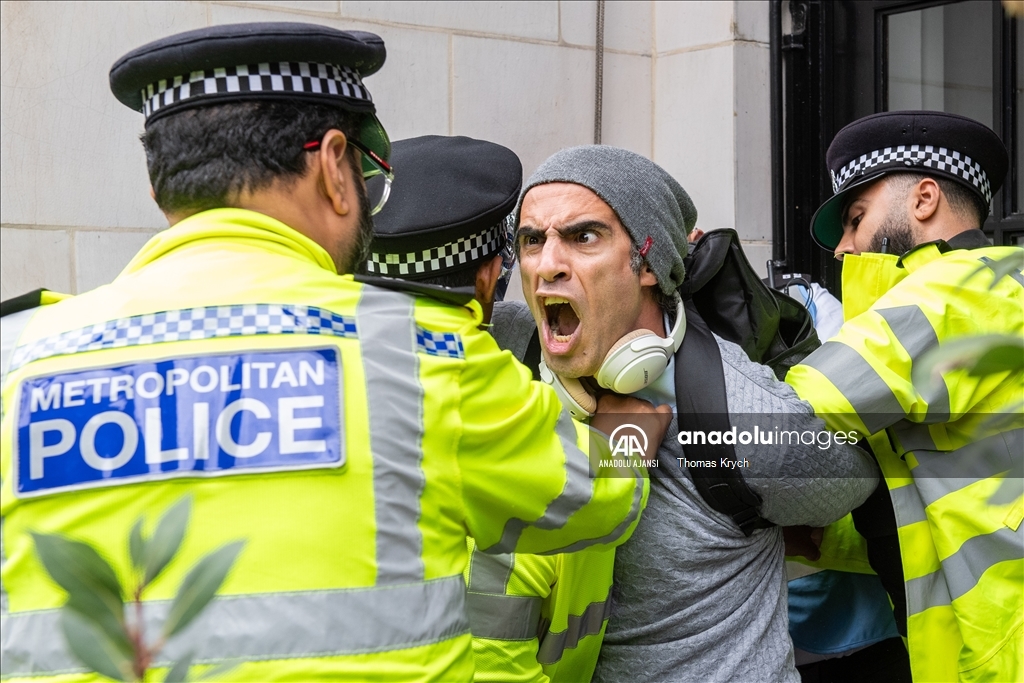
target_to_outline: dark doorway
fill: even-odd
[[[875,112],[900,109],[930,109],[967,115],[989,125],[1007,145],[1011,159],[1010,171],[1001,191],[994,196],[991,215],[983,227],[996,244],[1024,246],[1024,178],[1017,168],[1024,159],[1024,74],[1017,64],[1017,53],[1024,54],[1024,32],[997,0],[940,1],[874,0],[771,0],[773,196],[773,255],[782,270],[807,273],[839,295],[839,268],[834,260],[811,241],[808,228],[815,209],[832,193],[824,161],[825,151],[837,131],[849,122]]]

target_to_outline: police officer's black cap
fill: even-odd
[[[342,31],[314,24],[285,22],[220,25],[168,36],[138,48],[119,58],[110,71],[110,89],[121,103],[145,114],[147,125],[163,116],[197,106],[255,100],[279,100],[329,103],[357,113],[365,113],[358,139],[385,160],[391,155],[388,137],[374,114],[376,106],[361,79],[379,70],[387,57],[383,40],[375,34],[359,31]]]
[[[812,219],[812,236],[819,245],[833,251],[842,238],[842,211],[847,194],[852,190],[893,172],[912,172],[955,181],[969,189],[979,199],[979,205],[989,206],[993,195],[1001,186],[1008,168],[1008,157],[1005,147],[994,132],[984,125],[972,119],[952,114],[930,111],[897,111],[876,114],[857,120],[843,128],[835,137],[827,152],[826,161],[832,180],[834,195],[819,208]]]
[[[522,183],[522,165],[516,154],[501,145],[465,137],[424,136],[394,142],[392,158],[396,171],[389,202],[374,219],[374,237],[367,273],[416,280],[466,270],[501,252],[506,240],[507,222],[517,202]]]

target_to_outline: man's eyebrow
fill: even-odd
[[[517,237],[521,238],[524,237],[540,237],[544,235],[544,231],[530,226],[520,226],[517,231]]]
[[[562,237],[573,237],[581,233],[588,231],[592,231],[611,232],[611,227],[601,221],[593,220],[585,220],[580,222],[558,227],[556,230]],[[524,225],[519,228],[517,234],[518,237],[543,237],[545,231],[531,226]]]
[[[595,220],[584,220],[579,222],[557,228],[557,231],[564,237],[573,237],[584,232],[588,231],[611,232],[611,227],[603,222]]]

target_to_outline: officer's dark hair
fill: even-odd
[[[475,287],[476,283],[476,277],[480,267],[497,255],[495,254],[479,262],[475,263],[471,266],[461,270],[430,277],[418,281],[420,282],[447,287]]]
[[[249,101],[192,108],[157,119],[149,124],[141,137],[146,153],[150,179],[158,206],[167,213],[194,212],[228,206],[239,193],[256,191],[270,186],[276,179],[298,178],[305,174],[312,155],[302,148],[305,143],[320,139],[328,130],[335,128],[352,138],[361,116],[329,104],[281,101]],[[349,155],[355,173],[360,176],[358,152]]]
[[[936,182],[949,203],[951,211],[963,221],[970,224],[974,227],[980,228],[984,219],[988,214],[988,208],[978,196],[962,184],[949,179],[913,172],[894,173],[889,176],[889,185],[896,196],[906,197],[914,186],[926,178],[930,178]]]

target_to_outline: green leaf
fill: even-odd
[[[1014,272],[1018,272],[1024,269],[1024,250],[1014,250],[1016,251],[1007,256],[997,260],[987,265],[992,269],[994,276],[990,289],[994,288],[1002,278]]]
[[[993,289],[998,285],[1002,278],[1016,271],[1024,270],[1024,249],[1021,250],[1016,250],[1009,255],[1000,259],[989,262],[984,262],[967,276],[960,284],[964,284],[981,272],[990,269],[993,274],[993,279],[988,289]]]
[[[61,610],[61,627],[70,650],[85,666],[103,676],[119,681],[133,680],[132,669],[132,662],[107,636],[97,625],[78,612],[66,608]]]
[[[164,683],[185,683],[188,679],[188,675],[194,655],[194,652],[188,652],[173,665],[164,680]]]
[[[185,496],[169,509],[159,521],[153,535],[147,543],[145,574],[143,580],[143,586],[148,585],[160,574],[180,548],[183,540],[190,516],[192,500],[191,496]]]
[[[212,552],[199,561],[185,578],[174,600],[164,625],[164,637],[169,638],[185,627],[208,604],[222,584],[244,545],[244,541],[235,541]]]
[[[141,572],[145,565],[145,558],[147,550],[147,544],[142,534],[143,518],[137,519],[130,532],[129,539],[129,552],[131,561],[134,568],[137,572]]]
[[[1024,369],[1024,338],[1019,338],[1008,336],[1004,339],[994,339],[984,350],[971,369],[969,374],[973,376],[982,376],[999,373],[1009,370]]]
[[[914,384],[929,390],[935,388],[941,380],[941,375],[956,368],[968,368],[972,375],[989,374],[1005,370],[1024,367],[1024,339],[1014,335],[980,335],[951,340],[931,349],[914,362],[913,373]]]
[[[40,557],[46,569],[56,582],[69,593],[82,580],[88,579],[120,598],[121,588],[115,573],[108,563],[88,544],[71,540],[59,535],[32,533]]]
[[[67,607],[94,623],[125,656],[132,656],[133,649],[125,629],[124,613],[121,587],[111,566],[90,545],[70,540],[58,535],[32,533],[37,551],[47,572],[68,594]]]
[[[1024,429],[1024,400],[1001,410],[1000,412],[994,413],[987,418],[979,425],[978,430],[979,434],[994,434],[1017,429]]]

